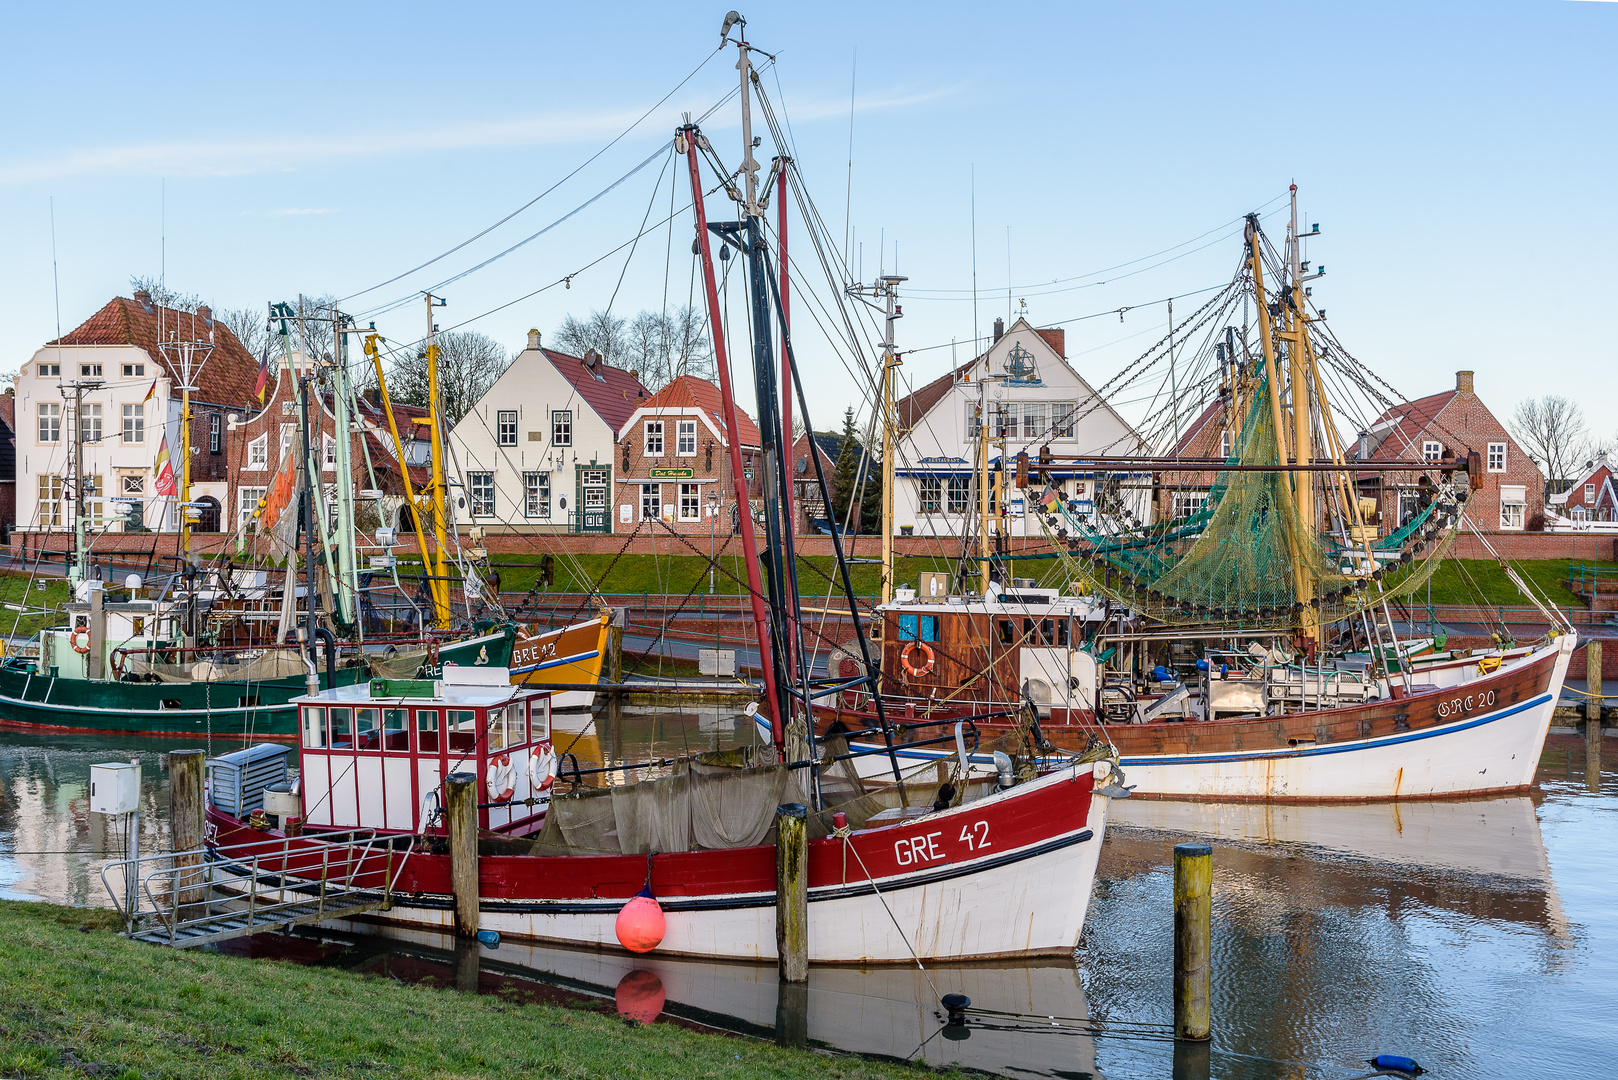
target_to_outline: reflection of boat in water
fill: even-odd
[[[1212,839],[1220,845],[1218,863],[1237,874],[1224,887],[1260,892],[1270,874],[1295,884],[1305,875],[1313,877],[1336,902],[1385,904],[1396,890],[1434,908],[1464,911],[1476,917],[1540,926],[1560,940],[1568,929],[1540,830],[1535,804],[1528,796],[1374,804],[1331,804],[1194,803],[1158,800],[1125,800],[1113,804],[1114,828],[1107,840],[1108,855],[1125,864],[1162,847],[1161,837]]]
[[[939,993],[963,993],[973,1000],[967,1039],[945,1039],[938,1006],[925,977],[914,967],[815,967],[805,990],[781,986],[773,969],[756,965],[556,947],[506,940],[495,950],[478,949],[481,986],[502,977],[531,981],[614,1002],[619,1011],[645,1023],[658,1016],[757,1037],[807,1041],[810,1045],[859,1054],[1000,1072],[1014,1070],[1018,1076],[1096,1076],[1094,1042],[1068,1024],[1053,1028],[1051,1019],[1086,1017],[1087,1005],[1076,967],[1066,960],[927,966]],[[392,957],[410,957],[417,978],[427,974],[461,987],[454,937],[416,929],[391,927],[385,933],[390,959],[366,964],[366,970],[388,967]],[[350,930],[374,929],[355,923],[331,924]]]

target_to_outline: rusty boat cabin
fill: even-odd
[[[551,693],[510,684],[507,670],[447,666],[436,680],[377,679],[293,699],[299,711],[301,831],[370,829],[389,832],[443,834],[444,780],[454,773],[473,773],[478,779],[479,829],[516,836],[532,834],[543,824],[555,759],[551,742]]]

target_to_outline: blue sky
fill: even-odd
[[[1008,279],[1038,324],[1139,304],[1127,314],[1070,323],[1067,350],[1084,376],[1102,383],[1162,333],[1163,299],[1227,280],[1239,254],[1234,221],[1299,184],[1303,213],[1324,227],[1308,254],[1330,271],[1313,292],[1346,345],[1410,398],[1451,386],[1456,368],[1476,368],[1479,393],[1503,416],[1521,397],[1556,391],[1579,399],[1598,434],[1618,434],[1613,336],[1604,318],[1615,292],[1614,115],[1618,3],[1555,2],[1284,7],[1209,4],[754,4],[743,9],[751,42],[780,56],[765,85],[785,114],[811,194],[833,232],[857,231],[856,262],[869,280],[880,262],[910,277],[900,345],[919,349],[903,370],[916,385],[948,369],[951,340],[973,337],[971,192],[975,175],[979,328],[1005,310]],[[49,204],[54,197],[62,327],[74,326],[138,274],[157,274],[164,231],[168,284],[234,308],[310,292],[359,293],[467,239],[573,172],[714,52],[724,5],[383,4],[379,5],[26,6],[9,14],[1,168],[0,367],[12,369],[55,332]],[[510,303],[594,261],[668,212],[671,178],[660,158],[580,213],[507,257],[449,286],[439,325],[468,324],[516,349],[531,325],[549,334],[566,315],[608,305],[624,315],[688,296],[690,224],[681,220],[559,287]],[[704,112],[734,86],[733,55],[716,56],[645,122],[515,219],[434,266],[347,303],[357,312],[456,274],[562,217],[627,173],[668,138],[684,109]],[[808,325],[797,329],[818,426],[830,427],[861,391]],[[705,126],[727,162],[739,157],[733,102]],[[389,338],[414,339],[424,316],[412,306],[376,317]],[[1050,284],[1173,248],[1167,256],[1057,287]],[[849,191],[850,83],[856,48],[852,184]]]

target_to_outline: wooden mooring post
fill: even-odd
[[[1599,790],[1600,776],[1603,684],[1602,673],[1602,642],[1592,639],[1586,646],[1587,654],[1587,695],[1585,704],[1586,772],[1587,785],[1593,790]]]
[[[807,944],[807,806],[794,803],[777,806],[777,866],[776,939],[780,980],[789,983],[805,983],[808,975]]]
[[[452,891],[454,898],[454,922],[456,935],[468,938],[475,937],[479,928],[478,782],[475,773],[459,772],[446,777],[446,821],[448,832]]]
[[[176,900],[182,907],[180,918],[193,918],[194,909],[188,907],[206,901],[208,890],[200,869],[205,863],[200,851],[204,844],[204,773],[206,765],[206,752],[200,748],[170,751],[169,763],[171,851],[175,853],[176,886],[185,883]]]
[[[1212,847],[1206,844],[1184,843],[1174,846],[1174,1022],[1176,1039],[1199,1041],[1210,1038],[1211,940],[1211,879]]]

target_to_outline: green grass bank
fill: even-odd
[[[117,935],[113,913],[39,903],[0,901],[0,1077],[60,1080],[93,1076],[120,1080],[351,1077],[472,1078],[561,1077],[570,1078],[825,1078],[855,1080],[952,1076],[922,1067],[833,1056],[663,1024],[637,1026],[610,1012],[525,1002],[514,996],[471,995],[346,972],[128,942]]]

